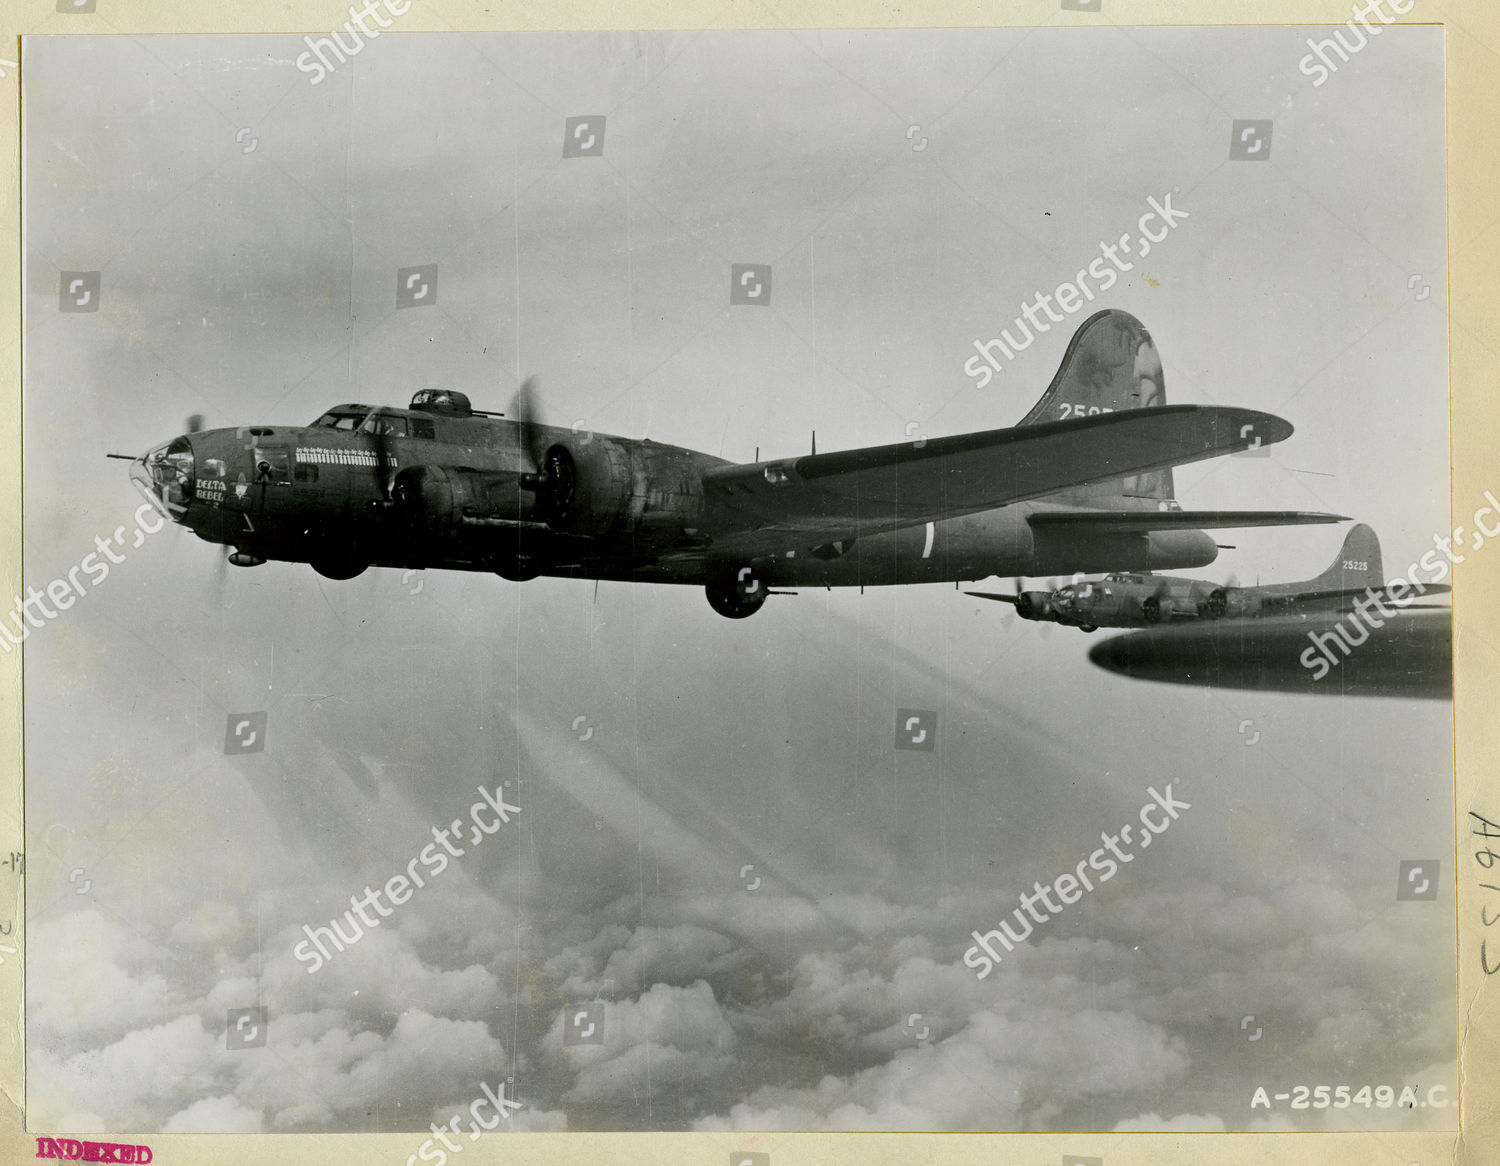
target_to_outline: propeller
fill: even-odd
[[[1151,622],[1159,622],[1166,619],[1166,613],[1161,612],[1161,601],[1169,597],[1170,593],[1170,584],[1164,579],[1148,572],[1145,579],[1156,584],[1154,590],[1141,601],[1141,614]]]
[[[571,457],[564,450],[553,455],[551,439],[543,425],[537,419],[537,379],[533,376],[525,379],[513,396],[507,415],[517,423],[520,445],[535,468],[534,473],[521,473],[519,486],[536,494],[541,514],[555,516],[572,496],[576,487],[576,470]]]
[[[214,589],[217,606],[221,607],[232,606],[232,603],[225,603],[226,583],[228,568],[228,556],[235,549],[227,545],[220,548],[214,582]]]
[[[969,591],[964,593],[972,596],[1009,603],[1013,606],[1017,605],[1020,600],[1020,596],[997,593]]]
[[[1210,618],[1219,619],[1227,616],[1230,605],[1227,593],[1241,589],[1237,571],[1231,571],[1226,578],[1224,583],[1211,589],[1201,610],[1207,613]]]
[[[1060,584],[1057,578],[1042,580],[1028,586],[1028,577],[1017,577],[1012,581],[1018,592],[1039,591],[1051,594],[1059,588]]]
[[[517,424],[521,447],[530,457],[539,474],[544,474],[543,461],[547,447],[542,428],[536,420],[536,377],[526,378],[516,391],[509,406],[508,414]]]

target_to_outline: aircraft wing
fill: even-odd
[[[1294,431],[1290,422],[1250,409],[1216,406],[1170,405],[1033,425],[712,469],[703,476],[714,558],[742,558],[845,539],[996,508],[1089,483],[1143,473],[1282,441]]]
[[[1350,521],[1347,517],[1323,512],[1293,511],[1225,511],[1221,510],[1185,511],[1142,511],[1044,511],[1029,515],[1028,522],[1035,528],[1086,530],[1104,533],[1128,533],[1188,529],[1215,529],[1322,524]]]

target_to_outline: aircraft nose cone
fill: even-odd
[[[196,458],[189,435],[181,435],[155,447],[131,463],[130,475],[133,482],[163,515],[175,521],[182,521],[192,500],[195,480]]]

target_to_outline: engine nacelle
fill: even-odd
[[[1017,613],[1024,619],[1036,621],[1055,621],[1057,617],[1050,593],[1039,591],[1023,591],[1018,596],[1016,606]]]
[[[542,459],[538,515],[558,532],[593,538],[627,537],[655,545],[669,545],[695,540],[703,523],[704,509],[701,466],[690,452],[649,442],[631,442],[589,435],[552,444]]]
[[[1263,606],[1261,598],[1253,591],[1246,588],[1217,588],[1209,595],[1207,605],[1208,614],[1213,618],[1233,618],[1254,616],[1260,614]]]
[[[436,528],[448,529],[530,519],[535,508],[535,497],[520,487],[520,476],[515,472],[487,471],[417,464],[401,470],[393,482],[392,499],[397,509],[408,518]]]

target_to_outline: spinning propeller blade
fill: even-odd
[[[538,472],[543,472],[542,461],[546,452],[545,438],[536,419],[536,377],[527,377],[517,390],[510,404],[508,415],[518,423],[521,447],[527,452]]]

